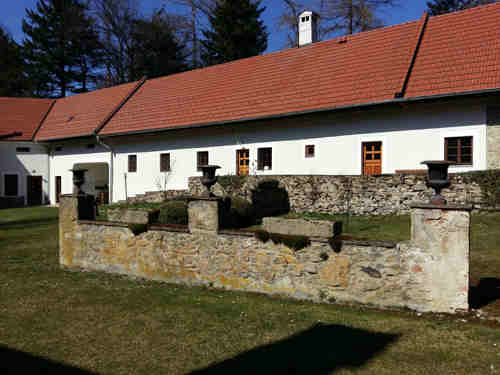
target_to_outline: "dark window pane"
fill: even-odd
[[[202,151],[197,153],[197,170],[200,171],[201,171],[201,166],[208,165],[209,163],[209,158],[208,151]]]
[[[272,148],[261,148],[259,149],[258,150],[258,169],[261,170],[268,169],[272,169]]]
[[[472,164],[473,156],[473,137],[452,137],[448,138],[445,138],[445,156],[447,160],[461,164]]]
[[[381,156],[381,155],[382,154],[378,153],[374,155],[375,159],[374,157],[375,160],[380,160]]]
[[[8,174],[7,173],[4,177],[5,195],[6,196],[18,196],[18,175]]]
[[[160,155],[160,171],[162,172],[166,172],[170,171],[170,155],[169,153],[165,153]]]
[[[366,156],[366,160],[372,160],[372,154],[371,153],[367,153]]]
[[[128,158],[128,172],[129,172],[133,173],[137,171],[137,156],[135,155],[129,155]]]

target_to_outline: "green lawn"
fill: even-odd
[[[380,312],[366,309],[307,303],[252,294],[235,293],[134,280],[100,273],[62,271],[58,265],[57,232],[57,210],[52,208],[28,208],[0,211],[0,374],[38,374],[43,366],[49,374],[182,374],[194,372],[204,374],[491,374],[500,373],[500,327],[453,317],[397,312]],[[497,254],[496,234],[500,229],[500,216],[474,218],[474,244],[471,269],[482,277],[499,277],[498,258],[492,257],[492,244]]]

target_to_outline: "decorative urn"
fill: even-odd
[[[435,195],[430,199],[430,203],[436,205],[446,205],[446,200],[441,194],[441,190],[451,185],[448,176],[448,170],[449,166],[454,164],[453,162],[442,160],[435,160],[433,161],[424,161],[420,164],[426,164],[428,168],[428,186],[434,189]]]
[[[73,173],[73,183],[77,188],[77,195],[84,195],[85,193],[81,190],[81,186],[84,184],[85,180],[85,172],[89,171],[86,169],[71,169],[73,170],[69,170]]]
[[[202,171],[203,175],[202,174],[201,183],[206,187],[207,191],[204,195],[209,197],[214,196],[211,192],[211,187],[215,184],[217,180],[217,176],[215,174],[217,169],[221,168],[222,167],[215,165],[205,165],[200,167]]]

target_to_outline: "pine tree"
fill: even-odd
[[[213,65],[253,56],[260,54],[266,50],[268,34],[266,30],[266,27],[260,17],[265,8],[260,8],[261,0],[220,0],[208,18],[212,29],[203,31],[204,39],[202,43],[203,50],[201,55],[205,65]]]
[[[151,20],[136,20],[134,31],[132,37],[132,45],[131,50],[133,54],[131,71],[130,75],[131,79],[136,80],[144,76],[150,78],[154,78],[180,72],[186,69],[184,46],[176,40],[174,33],[169,24],[165,13],[161,10],[152,15]]]
[[[481,5],[497,2],[499,0],[435,0],[427,2],[428,11],[431,16],[443,14],[475,7]]]
[[[0,96],[24,96],[29,94],[29,84],[24,73],[24,65],[19,46],[4,29],[0,26]]]
[[[98,39],[92,26],[92,22],[85,13],[86,7],[77,0],[38,0],[35,10],[27,10],[27,17],[23,21],[23,31],[26,36],[23,45],[24,56],[27,63],[27,70],[30,77],[36,84],[36,93],[40,96],[66,96],[68,91],[81,91],[81,87],[74,84],[80,81],[85,91],[88,72],[82,73],[82,59],[86,60],[87,70],[92,69],[94,64],[89,64],[90,60],[100,53],[89,43]]]

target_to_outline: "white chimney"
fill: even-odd
[[[318,41],[318,21],[319,15],[314,12],[310,11],[303,11],[299,16],[298,24],[299,42],[299,47]]]

